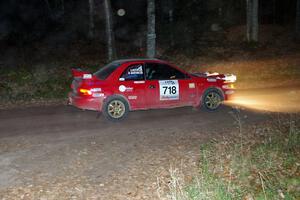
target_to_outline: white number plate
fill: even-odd
[[[164,81],[159,81],[160,95],[160,100],[178,100],[179,98],[179,87],[178,80],[162,80]]]

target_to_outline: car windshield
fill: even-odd
[[[114,62],[109,64],[108,64],[93,74],[96,76],[96,77],[102,80],[104,80],[113,72],[120,66],[120,63],[116,63]]]

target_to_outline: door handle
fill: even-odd
[[[150,89],[154,89],[155,87],[155,85],[150,85],[149,87]]]

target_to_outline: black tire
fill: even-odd
[[[210,88],[205,91],[202,97],[201,104],[201,106],[204,110],[209,111],[213,111],[218,110],[221,106],[224,99],[224,97],[222,93],[217,89],[213,88]]]
[[[102,108],[102,112],[105,118],[111,121],[117,122],[118,121],[125,119],[128,114],[129,110],[129,106],[126,100],[121,97],[115,96],[108,98],[104,103]]]

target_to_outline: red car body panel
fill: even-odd
[[[118,64],[118,67],[103,80],[97,77],[97,73],[92,74],[79,70],[73,69],[72,72],[74,79],[71,86],[72,90],[69,94],[69,104],[70,104],[82,109],[101,111],[103,103],[110,96],[115,95],[123,97],[128,103],[131,110],[139,110],[163,108],[169,108],[187,106],[191,106],[196,107],[201,105],[201,99],[204,91],[210,88],[217,88],[221,93],[226,101],[234,91],[232,87],[225,86],[235,81],[227,82],[229,81],[224,80],[225,75],[205,75],[200,73],[196,74],[191,74],[186,72],[179,68],[164,61],[155,59],[132,59],[130,60],[124,60],[114,61],[113,63]],[[145,77],[146,72],[145,67],[150,64],[163,64],[175,69],[183,74],[186,77],[179,79],[173,78],[161,80],[157,79],[153,80],[149,80]],[[119,78],[124,74],[128,75],[126,70],[131,70],[130,66],[139,66],[132,69],[134,71],[128,73],[139,73],[137,74],[143,73],[144,78],[140,80],[124,80]],[[142,71],[136,71],[142,69]]]

